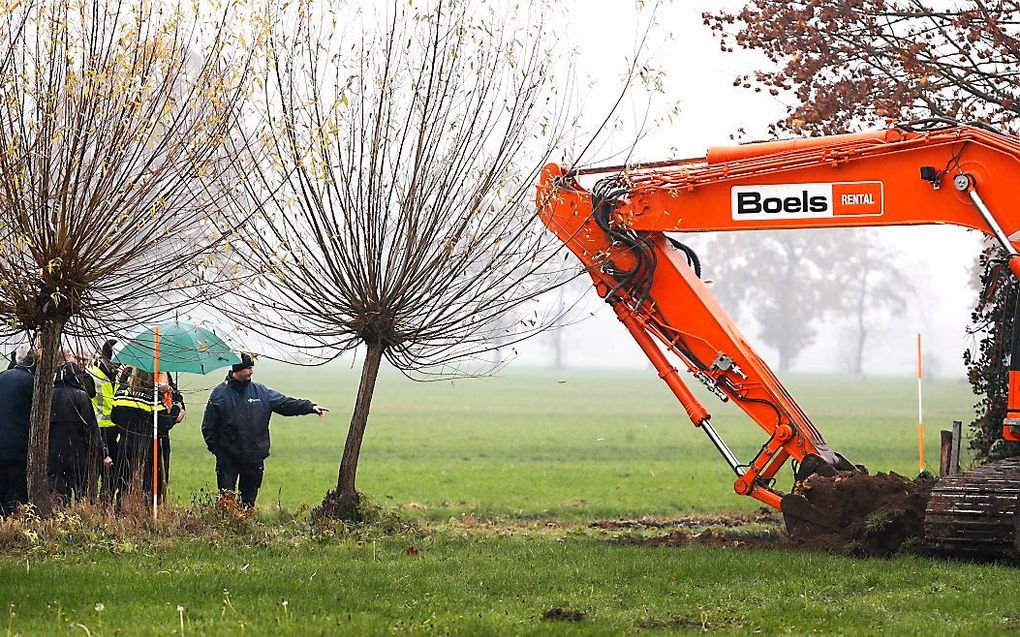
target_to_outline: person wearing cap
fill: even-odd
[[[220,494],[218,506],[232,511],[234,507],[235,492],[239,489],[241,506],[245,509],[253,509],[264,474],[264,461],[270,454],[270,441],[269,424],[272,413],[288,416],[328,413],[329,409],[304,399],[291,398],[252,380],[254,357],[244,352],[239,363],[233,365],[224,382],[214,389],[207,404],[201,429],[208,449],[215,457],[217,484]]]

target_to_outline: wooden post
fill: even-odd
[[[960,455],[962,440],[962,421],[953,421],[952,430],[952,443],[949,470],[951,476],[960,472]]]
[[[952,474],[951,459],[953,444],[953,432],[948,430],[940,430],[940,437],[941,442],[940,451],[939,477],[941,478]]]

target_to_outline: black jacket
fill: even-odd
[[[50,463],[65,463],[83,462],[90,453],[102,453],[102,458],[107,455],[91,401],[87,394],[81,387],[76,377],[71,374],[59,375],[54,385],[50,423],[49,458]]]
[[[111,409],[110,418],[122,431],[126,431],[130,435],[136,435],[148,438],[151,444],[152,432],[152,422],[151,411],[115,404]],[[165,438],[176,424],[180,414],[185,408],[183,396],[174,382],[172,376],[168,375],[171,395],[171,403],[168,408],[161,400],[161,406],[157,416],[158,435]],[[153,402],[154,388],[148,385],[137,392],[130,392],[130,376],[121,374],[115,396],[129,395],[148,404]]]
[[[227,380],[214,389],[207,404],[202,425],[202,433],[209,451],[218,456],[224,454],[238,462],[259,462],[269,456],[270,448],[269,422],[273,412],[286,416],[313,414],[314,404],[308,400],[290,398],[259,383],[237,381],[228,375]]]
[[[0,462],[25,462],[27,458],[29,431],[29,423],[34,381],[34,375],[31,367],[17,366],[0,373]]]

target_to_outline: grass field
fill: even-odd
[[[393,633],[534,634],[679,632],[897,635],[1006,634],[1020,630],[1020,613],[1011,594],[1020,588],[1020,571],[1007,566],[954,564],[905,554],[883,562],[769,549],[643,546],[616,542],[619,533],[587,527],[591,519],[754,510],[758,503],[731,494],[732,476],[701,432],[694,430],[653,374],[645,370],[613,375],[576,371],[515,373],[499,379],[416,385],[390,373],[382,376],[365,442],[359,484],[375,501],[418,523],[397,535],[372,528],[348,537],[309,531],[303,513],[333,483],[357,376],[341,366],[308,371],[262,364],[256,377],[285,392],[314,399],[335,409],[327,418],[276,419],[273,426],[273,448],[260,501],[263,520],[230,535],[190,539],[155,536],[126,546],[90,541],[55,549],[19,550],[0,557],[0,603],[9,609],[8,634],[374,634]],[[833,446],[858,463],[912,475],[917,469],[916,396],[910,379],[793,378],[789,386]],[[181,505],[212,484],[212,462],[197,433],[204,396],[198,393],[188,419],[173,432],[172,493]],[[926,386],[929,461],[937,460],[937,430],[955,419],[968,421],[973,399],[964,383],[934,382]],[[750,458],[764,438],[731,408],[708,400],[718,428],[741,458]],[[580,622],[543,621],[542,614],[555,607],[584,613]]]
[[[756,508],[758,502],[732,494],[732,473],[654,373],[644,369],[613,376],[591,372],[543,370],[490,379],[420,384],[391,373],[381,378],[365,440],[359,477],[360,488],[382,504],[420,503],[428,508],[413,514],[439,520],[466,512],[481,516],[550,516],[571,519],[626,515],[687,513]],[[911,475],[917,474],[916,384],[908,379],[857,380],[834,377],[795,377],[789,387],[832,445],[856,463]],[[356,374],[340,366],[310,371],[267,366],[257,378],[289,394],[311,398],[334,408],[328,417],[276,418],[273,423],[273,445],[260,504],[291,509],[316,503],[336,479],[337,463],[356,386]],[[192,396],[190,417],[173,431],[173,488],[178,500],[186,503],[195,491],[213,486],[213,458],[205,449],[198,429],[207,392]],[[968,421],[974,399],[964,383],[940,381],[926,387],[927,460],[938,464],[938,428],[948,428],[953,419]],[[763,433],[734,407],[703,396],[718,429],[741,459],[750,459],[765,440]]]

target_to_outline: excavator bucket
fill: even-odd
[[[845,457],[837,453],[835,464],[829,464],[817,455],[811,454],[805,457],[796,470],[794,492],[783,496],[780,507],[788,533],[791,537],[800,538],[814,536],[823,533],[831,533],[840,531],[840,524],[838,520],[834,520],[813,504],[803,495],[805,482],[811,477],[816,475],[833,478],[839,475],[848,475],[859,472],[866,474],[868,470],[862,466],[858,467],[849,462]]]
[[[801,537],[815,534],[820,531],[824,532],[837,531],[838,527],[832,522],[803,496],[799,494],[786,494],[781,501],[781,508],[788,533],[793,537]]]

